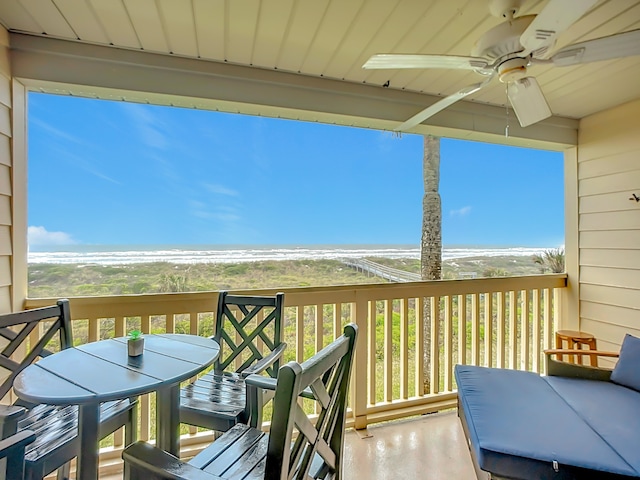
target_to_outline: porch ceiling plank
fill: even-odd
[[[400,0],[370,0],[365,2],[343,40],[343,47],[338,49],[324,69],[324,75],[330,78],[351,78],[352,74],[356,74],[356,77],[361,77],[363,71],[362,66],[368,58],[369,47],[379,34],[382,27],[399,7]]]
[[[226,16],[225,7],[226,3],[225,0],[194,0],[193,5],[198,49],[199,55],[203,58],[212,59],[221,61],[225,59],[225,37],[226,31],[225,20]]]
[[[28,11],[23,4],[25,1],[13,0],[3,0],[3,3],[8,6],[7,11],[3,18],[6,28],[9,24],[15,29],[19,31],[44,32],[43,27],[39,25],[32,15]]]
[[[253,56],[255,44],[255,35],[260,9],[260,0],[244,0],[241,2],[227,2],[227,20],[225,24],[225,28],[227,33],[226,42],[227,48],[225,52],[227,56],[225,60],[235,64],[251,65],[253,60]]]
[[[425,53],[459,55],[465,56],[471,54],[474,42],[480,36],[495,25],[495,17],[491,16],[483,2],[469,2],[462,11],[451,11],[446,4],[442,4],[427,16],[424,23],[415,31],[415,36],[408,36],[398,48],[399,53],[411,52],[411,45],[415,43],[421,46],[418,51]],[[479,81],[480,76],[472,72],[460,71],[451,71],[444,69],[416,69],[404,71],[408,74],[403,85],[408,90],[437,92],[443,95],[454,93],[463,87]],[[451,82],[451,77],[459,80]]]
[[[331,0],[323,18],[315,35],[302,65],[301,70],[312,75],[325,75],[325,69],[344,43],[343,40],[347,36],[352,25],[363,6],[363,0],[354,0],[349,2],[345,2],[341,0]]]
[[[57,7],[49,0],[20,0],[18,3],[27,10],[30,17],[34,19],[35,23],[39,26],[39,31],[47,35],[66,38],[77,38],[78,34],[73,29]]]
[[[339,81],[255,68],[126,50],[19,34],[11,34],[13,74],[31,88],[52,87],[60,92],[67,88],[69,93],[94,92],[101,88],[113,90],[129,100],[146,102],[158,100],[158,95],[191,99],[192,106],[244,113],[259,111],[263,114],[310,121],[321,121],[371,128],[392,129],[422,106],[436,101],[437,97]],[[417,126],[414,132],[556,150],[577,143],[577,121],[554,116],[525,129],[515,125],[510,130],[510,138],[505,138],[504,108],[465,102],[460,102],[430,119],[430,124]]]
[[[130,19],[129,15],[123,3],[119,1],[107,0],[89,0],[93,9],[101,20],[102,25],[110,42],[130,48],[134,48],[138,49],[142,47],[139,41]]]
[[[109,44],[110,42],[100,21],[96,15],[90,3],[86,2],[78,2],[75,0],[55,0],[55,4],[62,15],[73,29],[79,39],[92,42],[104,44]]]
[[[143,49],[152,52],[168,52],[169,48],[162,21],[154,0],[123,0],[125,7],[127,10],[133,26]]]
[[[318,0],[305,3],[305,8],[301,8],[300,2],[295,2],[293,8],[291,25],[277,65],[277,69],[292,72],[299,72],[308,54],[313,37],[318,28],[328,6],[329,0]]]
[[[396,32],[402,32],[402,38],[410,28],[417,22],[426,15],[429,10],[434,7],[432,2],[416,2],[411,9],[406,7],[406,2],[400,1],[392,10],[384,23],[379,26],[377,30],[369,41],[360,62],[351,66],[347,72],[340,76],[355,81],[376,84],[382,84],[387,80],[381,80],[389,75],[389,72],[385,73],[377,70],[365,70],[361,67],[371,54],[387,53],[408,53],[406,52],[396,52],[395,47],[397,43],[396,36]]]
[[[295,0],[262,0],[255,37],[256,38],[252,60],[252,65],[272,69],[277,67],[282,50],[282,46],[288,33],[293,12],[293,7]]]
[[[176,54],[192,57],[198,57],[199,54],[195,31],[195,20],[191,2],[177,2],[174,0],[157,0],[157,4],[159,9],[168,41],[170,52]],[[166,20],[171,18],[171,22]]]

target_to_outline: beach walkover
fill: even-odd
[[[367,260],[354,258],[341,260],[344,264],[359,271],[363,272],[395,282],[407,282],[420,281],[421,277],[420,274],[408,272],[390,267]]]

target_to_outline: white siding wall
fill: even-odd
[[[626,332],[640,336],[640,203],[630,199],[635,194],[640,197],[640,100],[582,119],[580,124],[578,150],[579,251],[580,285],[580,329],[597,335],[599,349],[617,351]]]
[[[12,272],[11,268],[12,252],[12,153],[11,145],[12,131],[12,124],[11,120],[12,112],[11,77],[9,55],[9,37],[8,32],[0,26],[0,313],[11,311],[11,294]]]

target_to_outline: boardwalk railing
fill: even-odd
[[[552,335],[559,325],[561,295],[566,285],[566,274],[463,280],[277,289],[285,293],[285,339],[288,344],[288,359],[304,360],[339,336],[345,323],[354,321],[360,328],[351,391],[349,424],[362,429],[371,423],[425,413],[455,406],[455,384],[452,367],[457,363],[491,366],[540,372],[543,368],[542,350],[552,346]],[[134,327],[146,332],[171,332],[210,335],[218,292],[70,298],[76,342],[91,342],[114,336],[123,336]],[[139,439],[153,440],[155,414],[152,399],[147,395],[141,399]],[[183,437],[182,449],[197,449],[211,441],[211,435],[190,430],[191,434]],[[123,441],[122,434],[116,434],[113,448],[103,454],[103,461],[119,458]],[[31,299],[26,302],[27,309],[50,304],[56,299]],[[251,290],[252,294],[275,293],[275,290]],[[424,337],[434,340],[427,345]]]

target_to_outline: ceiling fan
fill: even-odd
[[[375,54],[363,65],[363,69],[418,69],[427,68],[472,70],[486,78],[436,102],[397,127],[395,131],[406,131],[458,101],[478,91],[490,83],[496,76],[507,85],[507,96],[522,127],[534,124],[552,115],[543,93],[535,77],[529,75],[527,69],[538,64],[550,64],[557,67],[569,66],[636,55],[640,55],[640,29],[573,44],[563,48],[548,57],[548,53],[554,45],[559,34],[566,30],[596,4],[599,0],[550,0],[538,15],[515,16],[525,0],[490,0],[489,8],[492,14],[507,20],[488,31],[477,40],[469,56],[407,54]]]

